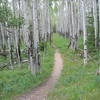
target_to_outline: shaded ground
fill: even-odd
[[[55,85],[60,75],[61,71],[63,67],[63,63],[61,55],[58,50],[56,50],[55,57],[54,65],[54,69],[50,78],[43,84],[37,88],[33,89],[30,93],[27,93],[17,98],[16,100],[46,100],[46,99],[48,95],[49,91],[51,91]]]

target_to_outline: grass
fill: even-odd
[[[96,72],[98,68],[97,64],[91,61],[92,62],[89,62],[85,67],[83,64],[83,59],[75,52],[71,49],[68,49],[67,46],[69,44],[69,40],[66,40],[59,36],[60,35],[55,34],[53,39],[55,44],[57,48],[59,48],[63,56],[64,62],[64,68],[62,72],[61,76],[57,83],[55,88],[51,91],[48,97],[48,100],[100,100],[100,76],[98,76],[97,77]]]
[[[9,61],[9,59],[2,56],[0,56],[0,64],[8,63]]]
[[[17,68],[13,70],[6,70],[0,71],[0,100],[14,100],[14,97],[21,95],[22,93],[30,91],[30,89],[36,87],[40,84],[44,82],[46,78],[48,78],[52,71],[53,66],[53,62],[54,58],[53,60],[54,54],[54,48],[52,48],[52,47],[48,45],[48,52],[46,54],[42,53],[41,62],[41,68],[42,66],[41,70],[42,69],[41,73],[40,73],[35,76],[35,75],[33,76],[30,72],[27,67],[28,65],[29,64],[25,64],[21,65],[24,66],[20,69],[21,68]]]

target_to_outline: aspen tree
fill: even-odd
[[[88,57],[87,50],[87,38],[86,25],[86,21],[85,8],[84,0],[81,1],[82,5],[82,9],[83,19],[83,37],[84,43],[83,41],[84,49],[84,64],[87,64]]]
[[[97,27],[98,29],[97,22],[97,5],[96,0],[93,0],[93,10],[94,22],[95,35],[95,46],[97,49],[97,29],[98,31]]]
[[[33,65],[34,64],[33,69],[33,73],[34,75],[37,71],[38,73],[39,67],[39,32],[38,28],[39,30],[38,26],[39,22],[38,24],[38,0],[33,0],[33,32],[34,46],[34,52],[33,57],[34,55],[33,59],[34,61]]]

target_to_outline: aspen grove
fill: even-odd
[[[66,73],[62,69],[63,76],[61,73],[61,82],[63,79],[63,85],[69,83],[74,80],[73,85],[77,81],[78,83],[79,79],[73,79],[82,75],[81,71],[88,76],[91,75],[96,75],[95,79],[97,83],[91,85],[91,87],[96,85],[98,82],[100,85],[100,79],[98,79],[100,74],[100,0],[0,0],[0,94],[0,100],[7,100],[2,96],[8,95],[5,98],[11,97],[9,100],[11,100],[13,92],[14,87],[16,87],[15,90],[19,87],[21,89],[17,91],[15,97],[21,93],[26,89],[26,92],[30,88],[36,87],[42,83],[47,78],[48,78],[54,69],[52,68],[55,64],[52,63],[57,61],[53,59],[56,54],[56,49],[62,54],[62,58],[60,60],[64,61],[62,66],[66,66]],[[55,98],[58,91],[57,89],[54,94],[56,95],[51,94],[51,100],[61,100]],[[70,100],[100,100],[98,99],[84,99],[80,97],[79,99],[67,99]],[[75,67],[78,71],[74,70],[74,66],[81,66],[82,69],[78,69]],[[92,67],[96,69],[91,69],[87,72],[88,68]],[[68,70],[71,73],[66,74]],[[17,80],[19,82],[17,86],[14,85],[17,84]],[[65,87],[58,84],[59,87]],[[25,78],[20,78],[21,75]],[[69,65],[71,68],[67,69]],[[75,75],[73,71],[77,72]],[[95,76],[91,76],[92,78],[88,77],[91,79]],[[67,57],[68,54],[72,55]],[[77,61],[80,61],[77,65]],[[82,76],[83,80],[85,76]],[[93,90],[95,92],[95,86]],[[6,94],[6,88],[8,92]],[[79,72],[81,74],[76,74]],[[73,74],[74,76],[69,76]],[[66,75],[66,80],[64,77]],[[21,84],[21,79],[23,81]],[[86,92],[81,92],[84,94]],[[89,80],[87,79],[86,83]],[[60,99],[65,100],[64,98]],[[70,61],[72,61],[70,65]],[[59,72],[58,70],[58,74],[60,74]],[[11,82],[11,78],[13,78]],[[67,87],[65,90],[67,91]],[[59,56],[58,61],[59,63]],[[60,68],[57,69],[61,70]],[[92,70],[92,72],[89,71]],[[68,75],[68,81],[67,79]],[[14,79],[15,76],[15,81]],[[69,93],[70,95],[70,90]],[[64,95],[66,94],[61,94]]]
[[[21,63],[25,60],[22,57],[22,53],[27,53],[29,65],[29,69],[31,70],[33,74],[40,71],[40,47],[40,43],[44,43],[44,44],[48,41],[52,42],[51,41],[51,34],[54,30],[53,26],[54,27],[56,28],[56,32],[62,33],[63,36],[70,39],[70,42],[69,47],[73,48],[75,50],[79,49],[78,46],[77,42],[79,37],[83,35],[83,44],[84,48],[83,52],[84,58],[84,64],[86,64],[87,63],[89,59],[88,36],[90,36],[95,39],[91,40],[95,50],[99,52],[100,42],[100,36],[99,27],[100,19],[99,15],[100,9],[99,0],[72,0],[61,0],[63,1],[58,0],[54,1],[50,0],[27,0],[29,1],[23,0],[10,0],[12,1],[4,0],[6,1],[2,0],[0,2],[0,51],[0,55],[3,56],[9,57],[9,66],[8,64],[9,69],[14,69],[14,63],[18,63],[20,68]],[[93,33],[89,33],[88,31],[90,27],[94,28],[92,29]],[[21,50],[21,46],[23,43],[25,46],[25,50]],[[56,22],[51,22],[53,21],[52,17],[56,16]],[[53,9],[57,9],[57,11],[50,11]],[[50,12],[54,12],[54,15],[50,15],[53,14]],[[55,5],[54,7],[51,5]]]
[[[3,56],[9,57],[9,66],[8,64],[9,69],[14,69],[14,63],[18,63],[19,65],[19,67],[21,67],[21,63],[25,61],[23,60],[27,61],[27,59],[23,59],[22,56],[23,53],[26,53],[27,55],[28,60],[29,64],[29,68],[33,74],[34,74],[40,71],[40,43],[45,43],[50,40],[51,36],[51,21],[49,5],[49,1],[47,0],[13,0],[10,2],[6,0],[0,0],[0,21],[0,55]],[[21,49],[21,45],[23,44],[25,45],[25,49],[23,50]]]
[[[69,47],[73,48],[75,50],[80,50],[79,46],[78,46],[77,42],[81,35],[83,38],[83,54],[84,64],[87,64],[89,60],[90,58],[91,60],[91,52],[94,52],[95,54],[95,56],[100,56],[99,49],[100,51],[100,32],[99,28],[100,18],[100,1],[98,0],[63,0],[61,1],[59,0],[59,4],[57,18],[57,25],[56,31],[63,34],[64,38],[69,37],[70,41]],[[100,64],[100,60],[99,59],[100,57],[98,57],[98,64]],[[98,55],[97,53],[98,51]]]

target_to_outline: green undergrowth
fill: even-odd
[[[0,64],[8,63],[9,61],[10,60],[6,57],[0,56]]]
[[[55,87],[50,93],[48,97],[48,100],[100,100],[100,76],[98,76],[97,77],[96,72],[98,68],[97,64],[91,61],[92,62],[89,62],[85,67],[83,64],[83,59],[75,52],[71,49],[68,49],[67,47],[69,43],[69,41],[56,34],[55,34],[53,39],[55,44],[58,49],[59,47],[61,54],[62,52],[64,62],[64,66],[60,79],[59,78],[58,82]]]
[[[15,100],[14,98],[17,96],[21,95],[23,93],[30,91],[30,89],[36,87],[45,81],[45,79],[49,77],[52,71],[53,65],[54,52],[54,48],[53,48],[49,45],[48,45],[46,54],[42,52],[41,55],[42,53],[41,62],[41,69],[42,69],[41,73],[38,74],[33,76],[30,71],[29,71],[27,67],[28,65],[29,64],[24,64],[23,63],[22,68],[17,68],[13,70],[4,70],[0,71],[0,100]]]

